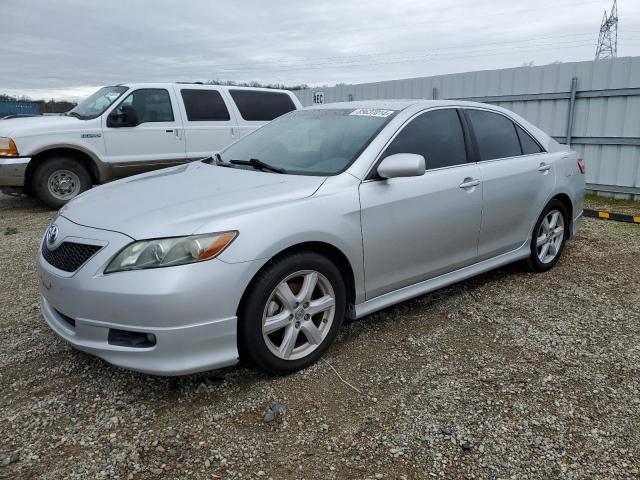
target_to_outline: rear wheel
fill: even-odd
[[[53,157],[45,160],[38,166],[33,175],[31,189],[35,196],[49,207],[57,209],[79,194],[92,187],[91,177],[82,164],[74,160],[62,157]]]
[[[564,248],[568,230],[568,217],[566,209],[560,201],[556,200],[552,200],[544,209],[535,225],[531,242],[531,252],[527,264],[529,269],[536,272],[542,272],[551,269],[558,261]]]
[[[323,355],[333,341],[344,316],[346,297],[344,282],[337,267],[325,257],[314,252],[301,252],[285,256],[277,260],[260,273],[249,288],[239,315],[239,332],[240,352],[251,359],[260,368],[270,373],[283,374],[295,371],[310,365]]]

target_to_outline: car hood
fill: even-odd
[[[199,162],[188,164],[127,178],[89,190],[67,204],[60,212],[64,217],[80,225],[119,232],[136,239],[141,239],[188,235],[195,233],[204,224],[222,217],[232,217],[244,211],[270,207],[281,202],[288,202],[311,196],[320,186],[327,177],[287,175],[237,168],[220,167]],[[232,222],[226,228],[234,229]]]
[[[18,118],[9,119],[0,121],[0,136],[19,137],[56,131],[76,130],[85,127],[86,122],[75,117],[63,116],[54,115],[56,116],[42,116]]]

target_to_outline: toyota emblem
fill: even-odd
[[[49,245],[53,245],[55,242],[58,236],[58,227],[55,225],[51,225],[48,230],[47,233],[47,241]]]

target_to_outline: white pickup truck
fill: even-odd
[[[102,88],[63,116],[49,116],[0,120],[0,191],[11,194],[24,193],[34,195],[50,207],[57,208],[93,185],[135,174],[207,157],[265,123],[287,112],[301,108],[300,102],[290,91],[282,90],[173,83],[169,84],[154,83],[110,86]]]

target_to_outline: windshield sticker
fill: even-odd
[[[385,118],[393,114],[395,110],[373,109],[361,108],[353,111],[349,115],[359,116],[363,116],[378,117]]]

